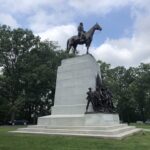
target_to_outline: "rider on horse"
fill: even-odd
[[[85,33],[84,29],[83,24],[81,21],[78,27],[78,36],[81,40],[84,39],[85,39]]]
[[[97,23],[90,28],[87,32],[85,32],[83,27],[83,23],[81,22],[78,27],[78,35],[73,36],[67,40],[67,46],[66,50],[67,48],[66,52],[69,53],[71,48],[73,48],[73,52],[75,55],[76,49],[78,44],[85,44],[87,48],[87,53],[88,55],[88,51],[93,38],[94,32],[97,30],[101,31],[102,29],[98,23],[97,25]]]

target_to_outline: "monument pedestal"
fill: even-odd
[[[87,92],[89,87],[95,90],[96,80],[97,73],[101,78],[100,68],[96,61],[92,55],[84,55],[79,57],[71,58],[62,61],[61,66],[58,67],[57,75],[56,88],[55,98],[54,105],[52,108],[52,115],[41,117],[38,118],[38,122],[36,126],[29,126],[26,128],[21,128],[14,132],[25,133],[33,133],[63,135],[89,136],[108,138],[113,138],[120,139],[131,134],[138,132],[139,130],[134,127],[130,127],[125,124],[119,124],[119,118],[118,114],[94,113],[89,113],[85,114],[87,101]],[[88,111],[93,111],[91,104]]]
[[[97,126],[114,125],[119,124],[119,118],[118,114],[112,114],[96,113],[91,113],[93,114],[88,114],[72,115],[52,115],[41,117],[38,118],[38,125],[45,126],[50,126],[48,127],[55,126],[86,126]]]
[[[84,55],[82,56],[76,57],[68,59],[62,61],[61,66],[58,67],[57,75],[56,88],[54,105],[52,108],[52,115],[71,115],[80,114],[80,115],[85,113],[87,101],[86,97],[87,97],[88,88],[91,87],[95,91],[96,79],[97,74],[101,75],[99,66],[92,55]],[[89,110],[92,111],[92,107],[90,106]]]

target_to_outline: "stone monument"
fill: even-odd
[[[57,74],[56,89],[54,105],[52,108],[52,114],[48,116],[39,117],[37,125],[29,126],[26,128],[21,128],[14,132],[25,133],[35,133],[46,134],[65,135],[88,136],[100,137],[107,138],[113,138],[120,139],[131,134],[138,132],[140,130],[130,126],[130,127],[125,124],[120,124],[118,113],[94,112],[91,104],[89,104],[88,112],[86,112],[87,100],[87,94],[89,87],[94,90],[96,90],[96,78],[98,74],[101,80],[100,68],[93,56],[88,54],[89,55],[84,55],[76,57],[63,60],[61,64],[58,68]]]
[[[111,98],[111,94],[107,88],[102,86],[100,67],[97,63],[95,59],[92,55],[88,54],[88,52],[95,30],[102,30],[102,28],[96,23],[89,31],[85,32],[83,28],[83,23],[80,23],[77,36],[72,36],[67,42],[67,52],[69,53],[70,49],[73,48],[73,52],[76,53],[76,48],[78,44],[85,44],[87,48],[87,54],[68,59],[62,60],[61,64],[58,68],[57,75],[56,88],[54,104],[51,115],[40,117],[39,116],[37,125],[29,126],[26,128],[21,128],[13,132],[24,133],[33,133],[46,134],[65,135],[86,136],[108,138],[113,138],[120,139],[126,136],[136,133],[140,130],[130,126],[130,127],[125,124],[120,124],[119,117],[118,113],[114,113],[114,109],[113,104]]]

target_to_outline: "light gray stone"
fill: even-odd
[[[97,113],[95,114],[86,114],[85,117],[85,125],[87,126],[91,126],[98,125],[96,126],[100,125],[98,126],[106,125],[110,125],[119,124],[119,118],[118,114],[109,114],[101,113]]]
[[[119,124],[119,118],[118,114],[107,114],[101,113],[98,113],[94,114],[88,114],[72,115],[52,115],[41,117],[38,118],[38,125],[45,126],[76,126],[95,126],[112,125]]]
[[[56,86],[55,101],[54,106],[52,109],[52,115],[57,115],[62,114],[60,115],[71,114],[84,114],[85,112],[87,100],[86,100],[88,88],[90,87],[94,90],[95,90],[96,80],[95,81],[97,74],[101,75],[100,72],[100,68],[93,56],[89,55],[84,55],[78,57],[67,59],[62,61],[62,63],[60,67],[58,67],[57,77]]]
[[[132,135],[140,131],[141,131],[141,129],[137,129],[134,127],[127,126],[121,125],[117,126],[119,125],[113,126],[115,125],[110,126],[111,125],[107,126],[88,126],[89,127],[85,126],[83,127],[75,126],[71,128],[70,127],[70,126],[55,127],[41,126],[31,126],[27,128],[20,128],[16,131],[12,131],[10,132],[19,133],[24,133],[41,134],[57,135],[61,135],[78,136],[86,136],[91,137],[106,138],[117,139],[121,139],[127,136]]]

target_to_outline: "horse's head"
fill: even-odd
[[[97,22],[94,27],[96,30],[100,30],[101,32],[102,28],[101,27]]]

